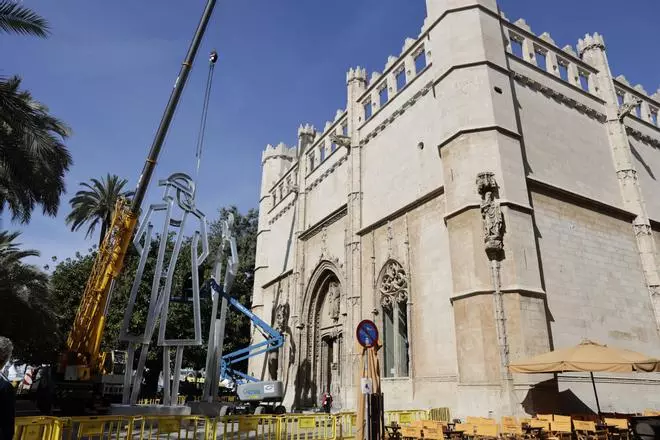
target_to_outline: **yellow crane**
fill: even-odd
[[[78,412],[92,406],[96,407],[99,402],[107,403],[107,385],[103,380],[104,375],[116,375],[121,378],[123,366],[121,356],[122,352],[101,353],[100,348],[113,286],[122,269],[125,255],[134,233],[143,201],[169,127],[215,5],[216,0],[207,0],[206,6],[176,80],[139,180],[135,195],[130,203],[124,199],[118,199],[111,222],[99,250],[88,280],[71,330],[67,339],[65,352],[61,354],[56,372],[51,371],[46,375],[48,379],[37,385],[37,398],[41,403],[40,408],[49,412],[52,403],[61,408]],[[112,394],[118,394],[121,398],[121,385],[111,384],[116,388]],[[213,51],[211,61],[215,62],[217,54]]]

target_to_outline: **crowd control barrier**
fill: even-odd
[[[60,440],[62,433],[62,420],[54,417],[18,417],[15,422],[15,427],[14,440]]]
[[[13,440],[216,440],[326,440],[351,439],[355,437],[357,419],[355,411],[332,414],[305,414],[228,416],[213,418],[198,416],[108,416],[63,418],[49,417],[20,417],[16,419],[16,428]],[[448,421],[450,416],[446,407],[429,410],[385,411],[386,424],[396,423],[403,427],[419,420],[429,420]]]

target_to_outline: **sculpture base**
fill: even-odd
[[[168,415],[177,416],[184,416],[191,415],[191,407],[186,405],[175,405],[171,406],[159,405],[135,405],[113,404],[111,406],[109,414],[113,415],[136,416],[144,415],[164,416]]]
[[[223,416],[227,414],[222,413],[221,415],[221,410],[223,407],[227,408],[229,404],[220,402],[190,402],[191,414],[196,415],[202,415],[208,417],[214,417]]]

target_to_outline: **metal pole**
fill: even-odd
[[[595,383],[593,372],[590,372],[590,375],[594,392],[597,408],[598,414],[600,417],[601,411],[598,396],[596,388]]]
[[[208,0],[202,17],[199,23],[192,41],[190,45],[185,59],[182,65],[163,115],[138,183],[131,207],[131,212],[137,216],[144,198],[160,152],[180,98],[184,88],[202,39],[215,6],[216,0]]]

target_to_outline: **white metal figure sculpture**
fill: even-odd
[[[194,181],[185,173],[176,173],[158,182],[165,190],[162,203],[150,205],[149,209],[142,221],[133,242],[140,255],[139,264],[132,287],[120,334],[120,339],[129,343],[127,366],[124,381],[123,404],[135,404],[138,398],[150,342],[159,321],[158,345],[163,346],[163,405],[171,405],[177,401],[179,379],[184,347],[202,345],[198,269],[209,254],[206,220],[205,215],[195,207],[194,195],[195,187]],[[198,221],[198,226],[193,233],[191,246],[190,265],[192,280],[192,304],[194,328],[194,339],[166,339],[167,321],[174,273],[184,237],[183,229],[191,216]],[[165,217],[158,249],[149,303],[149,309],[146,324],[141,334],[131,334],[129,328],[144,270],[151,248],[153,226],[150,222],[152,215],[158,212],[164,212]],[[176,347],[174,374],[170,375],[170,347]],[[168,239],[172,234],[174,238],[174,247],[167,262],[165,261]],[[137,347],[141,347],[140,356],[135,374],[131,373]],[[170,377],[174,378],[170,391]]]
[[[220,377],[220,365],[223,349],[226,315],[228,306],[226,297],[212,289],[212,308],[209,332],[206,366],[206,376],[202,397],[203,401],[212,402],[217,393]],[[222,275],[222,268],[225,251],[228,247],[229,252],[223,285],[223,291],[225,295],[229,294],[234,281],[239,262],[236,242],[233,232],[234,217],[230,212],[226,219],[222,221],[222,234],[221,241],[216,254],[213,270],[213,278],[219,285]],[[220,301],[220,318],[216,319]]]

